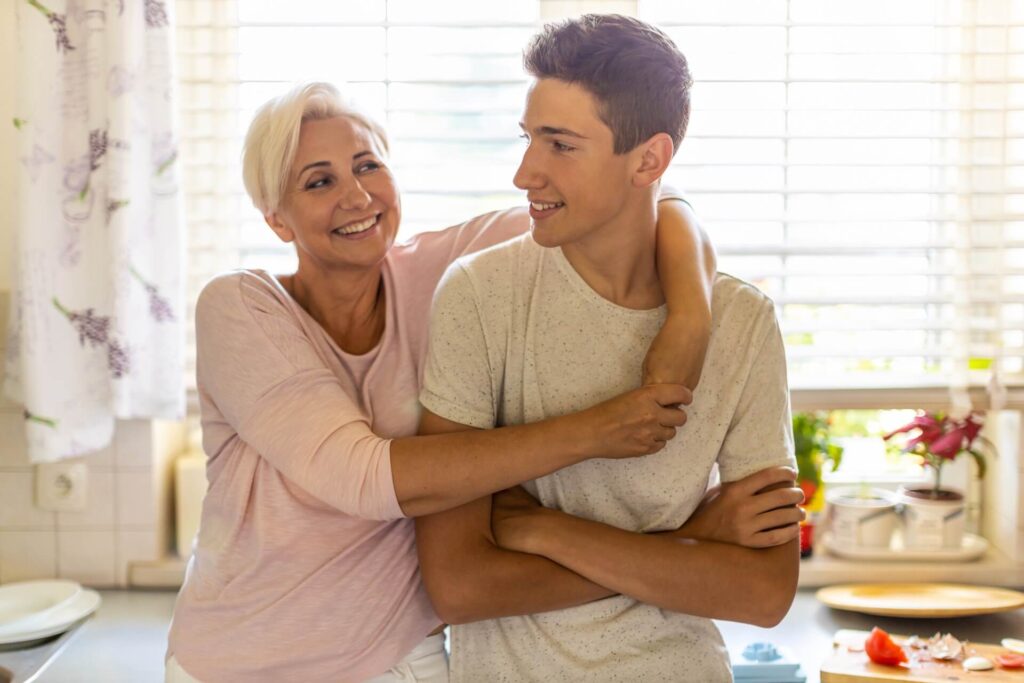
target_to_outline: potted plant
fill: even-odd
[[[805,507],[812,510],[820,509],[822,500],[821,491],[824,468],[828,465],[828,471],[834,471],[840,464],[843,448],[832,441],[829,432],[828,414],[805,412],[793,413],[793,431],[798,483],[805,493]]]
[[[962,418],[955,418],[943,412],[930,413],[922,411],[910,423],[884,436],[886,440],[900,434],[909,436],[902,450],[921,456],[923,465],[933,471],[933,485],[926,487],[902,486],[897,494],[904,507],[904,540],[906,547],[918,549],[957,549],[961,546],[964,527],[964,497],[962,492],[943,487],[941,479],[943,466],[964,453],[971,455],[977,465],[979,479],[985,476],[985,459],[982,449],[995,453],[994,445],[980,434],[983,423],[979,414],[971,413]]]
[[[801,555],[805,557],[811,554],[812,550],[814,522],[813,517],[822,508],[823,494],[823,472],[826,465],[832,472],[838,467],[844,449],[830,440],[828,414],[804,412],[794,413],[792,420],[798,484],[804,492],[805,500],[803,506],[808,511],[808,518],[801,528]]]

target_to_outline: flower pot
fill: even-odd
[[[880,489],[863,489],[859,487],[845,487],[829,491],[826,496],[828,504],[828,521],[834,543],[841,546],[860,548],[888,548],[898,520],[895,496],[891,491]]]
[[[962,543],[965,523],[965,506],[964,497],[960,492],[941,488],[935,497],[931,487],[919,487],[909,488],[902,485],[897,493],[897,499],[903,507],[903,526],[904,544],[906,548],[920,550],[959,549]]]

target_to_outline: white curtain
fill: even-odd
[[[183,362],[183,232],[179,210],[178,153],[173,124],[172,7],[161,0],[16,0],[19,74],[15,120],[18,142],[14,282],[8,344],[6,394],[24,405],[30,460],[41,462],[90,453],[110,444],[115,418],[177,417],[184,413]]]

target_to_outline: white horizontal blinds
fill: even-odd
[[[402,187],[403,211],[401,238],[426,230],[438,229],[515,201],[511,179],[518,142],[515,135],[525,84],[520,65],[520,48],[535,29],[537,9],[535,0],[519,0],[498,5],[455,0],[424,3],[411,0],[381,0],[353,3],[315,2],[287,3],[287,11],[276,0],[245,0],[240,7],[240,136],[257,106],[284,89],[290,81],[302,79],[327,80],[341,85],[345,94],[386,124],[392,144],[391,164]],[[294,263],[291,248],[283,248],[254,211],[242,215],[241,260],[244,266],[287,269]]]
[[[934,1],[736,0],[726,3],[647,0],[640,3],[639,16],[665,27],[689,59],[695,80],[691,126],[667,178],[689,192],[719,250],[721,267],[762,287],[779,305],[794,387],[914,386],[986,383],[995,368],[1007,383],[1024,382],[1024,41],[1021,1],[949,2]]]
[[[239,217],[250,208],[240,197],[241,184],[239,167],[238,108],[238,2],[234,0],[176,0],[177,74],[181,160],[187,235],[186,300],[189,308],[187,318],[187,383],[193,389],[195,377],[194,303],[203,283],[217,273],[237,266],[239,258]]]
[[[254,111],[264,102],[300,80],[326,80],[336,84],[359,105],[387,125],[392,145],[391,163],[402,189],[403,217],[401,239],[424,230],[439,229],[484,212],[522,202],[511,181],[521,152],[517,126],[527,83],[521,67],[521,50],[538,25],[538,0],[506,0],[498,4],[467,0],[367,0],[339,2],[332,0],[245,0],[219,1],[179,0],[179,51],[190,246],[190,301],[194,301],[203,284],[215,274],[234,267],[260,267],[279,273],[294,268],[293,248],[278,241],[246,197],[241,180],[241,143]]]

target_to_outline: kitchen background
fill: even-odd
[[[1007,367],[1004,410],[989,415],[987,432],[1000,449],[985,480],[977,483],[966,459],[951,476],[972,491],[971,523],[992,545],[981,561],[963,564],[852,564],[818,553],[802,567],[805,586],[867,577],[959,580],[1024,585],[1024,525],[1022,435],[1021,343],[1011,326],[1024,300],[1024,222],[1024,3],[1012,1],[877,3],[853,11],[854,3],[766,2],[698,3],[645,2],[433,3],[431,12],[412,2],[328,3],[176,2],[182,156],[189,257],[187,293],[190,299],[212,273],[241,264],[286,265],[288,260],[242,198],[236,164],[238,139],[254,106],[295,77],[346,79],[359,101],[389,121],[404,189],[407,233],[519,201],[509,182],[519,144],[512,142],[521,85],[516,51],[539,20],[592,10],[634,13],[666,26],[690,57],[698,83],[693,124],[671,181],[689,191],[722,255],[723,268],[749,277],[771,293],[789,322],[794,409],[947,409],[952,385],[967,387],[977,409],[990,405],[986,385],[992,367]],[[78,512],[51,512],[39,506],[35,484],[46,474],[28,461],[21,406],[0,398],[0,582],[61,576],[95,586],[174,586],[184,570],[175,535],[175,459],[195,454],[195,421],[121,420],[109,448],[68,462],[84,466],[85,506]],[[866,360],[830,344],[858,333],[848,326],[825,330],[821,318],[799,319],[809,307],[847,302],[846,315],[888,315],[883,299],[917,296],[918,283],[947,294],[951,284],[996,295],[995,336],[982,338],[986,351],[974,353],[972,330],[942,329],[920,338],[935,346],[895,366],[923,363],[940,374],[900,384],[892,374],[834,372]],[[16,150],[13,97],[5,95],[0,107],[0,254],[13,250]],[[0,6],[0,93],[14,93],[17,77],[31,69],[16,52],[13,0]],[[936,259],[920,272],[884,246],[901,238],[884,214],[901,215],[908,235],[926,224],[925,235],[911,253]],[[893,54],[892,36],[923,16],[944,16],[925,41],[933,52]],[[996,226],[1000,270],[993,272],[989,252],[969,247],[972,224]],[[0,260],[0,328],[5,327],[13,275],[7,257]],[[309,59],[332,31],[340,59],[334,64]],[[447,41],[477,24],[492,32],[492,40]],[[872,275],[835,256],[842,251],[879,264]],[[935,130],[920,132],[905,114],[925,106],[932,107],[924,121]],[[866,478],[865,468],[847,457],[849,470],[836,476],[849,481]],[[965,352],[973,361],[970,376],[946,372]],[[255,50],[288,36],[292,50]],[[868,30],[869,44],[853,49],[858,29]],[[828,136],[834,130],[859,129],[849,140]],[[873,201],[879,210],[852,216],[848,213]],[[911,150],[947,134],[949,144]],[[358,4],[358,28],[342,27]],[[973,207],[968,222],[956,207],[965,201]],[[431,147],[423,131],[443,139],[442,147]],[[847,267],[849,279],[822,279]],[[871,112],[844,120],[859,104]],[[859,299],[849,282],[869,287]],[[970,306],[951,296],[944,306]],[[907,207],[922,206],[919,216],[907,216]],[[768,50],[779,39],[785,44],[776,54]],[[867,346],[891,341],[864,337]],[[934,36],[956,34],[948,45]],[[961,104],[946,104],[952,90]],[[936,206],[951,213],[935,219]]]

